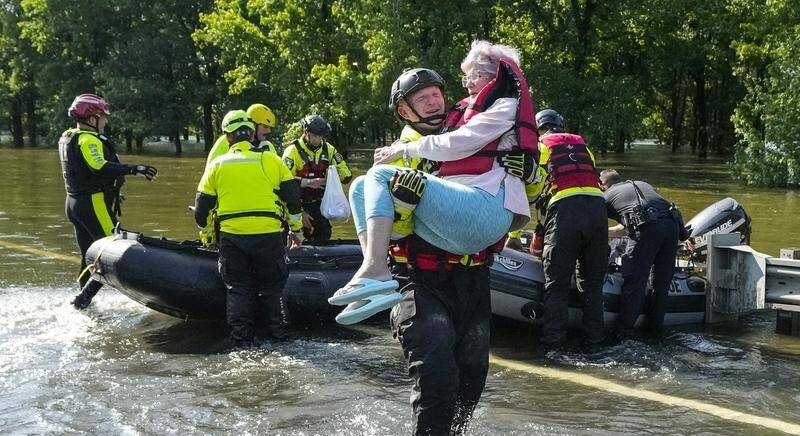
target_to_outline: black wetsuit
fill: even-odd
[[[450,271],[416,271],[409,275],[406,265],[396,265],[395,271],[403,292],[403,299],[391,312],[392,332],[401,344],[408,363],[409,376],[415,381],[411,400],[415,420],[414,435],[446,435],[463,433],[483,391],[488,370],[491,309],[489,283],[489,269],[486,265],[469,267],[454,265]]]
[[[119,190],[124,180],[124,176],[131,173],[131,167],[120,163],[113,144],[105,137],[94,132],[69,129],[63,133],[59,142],[59,151],[66,192],[65,214],[74,227],[76,240],[81,252],[81,271],[85,271],[86,265],[85,255],[90,245],[95,241],[110,234],[117,221],[119,213]],[[81,149],[81,137],[85,135],[91,135],[87,140],[94,149],[92,153],[85,154]],[[79,284],[83,287],[89,278],[89,274],[81,274]],[[98,281],[94,292],[101,287]],[[99,169],[92,167],[101,164]]]

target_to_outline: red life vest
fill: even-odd
[[[562,190],[575,187],[590,187],[599,188],[599,179],[592,158],[582,137],[578,135],[567,133],[550,133],[540,136],[540,141],[549,149],[550,153],[547,163],[548,183],[555,186],[557,190]]]
[[[325,177],[327,169],[330,164],[330,158],[328,152],[328,145],[325,141],[321,145],[323,148],[322,152],[320,156],[319,162],[315,162],[314,157],[308,153],[302,145],[299,140],[295,140],[294,144],[298,153],[303,161],[303,166],[298,171],[296,175],[297,177],[306,178],[318,178]]]
[[[508,58],[500,58],[495,78],[482,89],[471,103],[468,97],[459,102],[449,111],[445,120],[446,131],[452,131],[465,124],[475,115],[486,110],[499,98],[516,98],[518,104],[513,129],[517,135],[518,145],[515,149],[533,153],[536,162],[539,158],[538,145],[538,135],[535,125],[535,109],[525,77],[515,62]],[[442,162],[438,175],[445,176],[463,174],[482,174],[491,170],[495,158],[505,152],[496,150],[501,138],[497,138],[484,146],[481,150],[466,158],[454,161]]]
[[[303,166],[297,171],[296,176],[307,179],[322,178],[326,177],[328,167],[330,166],[329,147],[328,143],[323,141],[321,145],[323,148],[318,162],[315,162],[314,157],[307,152],[304,147],[305,143],[301,143],[300,139],[296,139],[294,143],[296,151],[300,156],[303,162]],[[324,194],[324,189],[301,188],[301,200],[304,202],[311,202],[320,201]]]

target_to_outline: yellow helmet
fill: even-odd
[[[252,105],[247,109],[247,113],[252,119],[256,124],[263,124],[273,129],[276,125],[276,117],[268,106],[258,103],[257,103]]]
[[[251,130],[256,130],[252,120],[244,110],[234,110],[227,113],[224,117],[221,125],[223,132],[231,133],[243,127],[249,128]]]

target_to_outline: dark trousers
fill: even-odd
[[[622,286],[619,316],[617,326],[621,333],[628,333],[632,330],[639,315],[644,310],[647,281],[653,269],[653,291],[651,303],[646,310],[646,327],[651,333],[660,334],[662,329],[668,294],[673,277],[677,250],[678,226],[672,217],[661,217],[657,222],[644,225],[629,235],[629,241],[623,256],[621,270],[624,281]]]
[[[303,232],[304,238],[309,241],[318,241],[322,242],[331,240],[332,230],[331,222],[320,213],[321,202],[317,201],[318,202],[304,203],[302,207],[303,211],[309,214],[313,220],[312,224],[313,228],[304,227]]]
[[[607,211],[603,197],[583,195],[576,195],[561,199],[549,207],[546,213],[543,258],[545,282],[543,329],[540,341],[545,344],[557,344],[565,339],[568,320],[568,302],[572,279],[577,267],[577,284],[583,299],[583,327],[587,341],[594,343],[602,341],[604,337],[604,312],[602,286],[608,264],[608,230]]]
[[[414,435],[458,435],[464,432],[482,393],[488,370],[491,310],[488,267],[458,267],[450,272],[418,272],[410,282],[403,282],[404,299],[391,312],[392,331],[403,348],[408,364],[409,375],[414,381],[411,402],[415,420]]]
[[[273,336],[280,338],[285,337],[288,322],[282,301],[282,292],[288,276],[284,246],[280,232],[250,235],[236,235],[220,231],[219,245],[219,271],[228,291],[227,296],[227,318],[231,331],[231,338],[237,343],[248,343],[254,340],[257,313],[262,311]]]
[[[115,216],[111,211],[111,204],[112,200],[108,196],[103,194],[103,200],[100,205],[93,202],[91,193],[84,195],[67,195],[65,203],[65,214],[74,227],[75,237],[81,253],[81,272],[83,272],[87,266],[85,257],[89,247],[95,241],[111,234],[106,232],[100,222],[99,215],[108,216],[113,224],[111,225],[116,225],[117,221]],[[82,289],[91,275],[89,274],[82,274],[79,279],[79,283]],[[105,209],[97,210],[96,206]],[[98,283],[97,290],[102,285]]]

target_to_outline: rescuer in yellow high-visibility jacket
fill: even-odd
[[[344,184],[349,183],[352,178],[351,171],[337,149],[323,138],[330,133],[331,127],[320,115],[308,115],[302,121],[304,131],[302,136],[288,144],[283,155],[284,162],[300,183],[303,214],[304,235],[307,239],[317,241],[328,241],[331,237],[331,225],[328,219],[323,216],[320,211],[321,201],[325,190],[327,170],[330,165],[336,165],[340,180]]]
[[[195,219],[198,226],[206,228],[210,211],[216,207],[216,215],[219,222],[219,270],[228,290],[227,299],[227,317],[232,339],[237,346],[253,345],[255,338],[255,317],[257,300],[264,308],[272,336],[283,340],[287,335],[287,323],[281,299],[282,291],[288,276],[282,232],[282,222],[288,221],[290,230],[289,238],[293,246],[302,243],[299,188],[293,176],[278,156],[270,152],[250,150],[255,127],[245,110],[230,111],[223,120],[222,128],[230,145],[230,151],[210,162],[198,186],[195,207]],[[284,210],[288,210],[289,215],[285,217]]]

